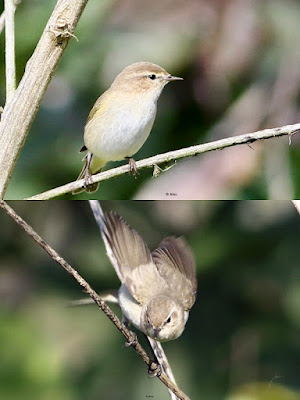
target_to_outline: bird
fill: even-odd
[[[130,170],[133,174],[137,173],[136,163],[132,157],[143,145],[150,133],[156,116],[157,106],[157,101],[165,85],[169,82],[184,79],[170,74],[163,68],[150,62],[136,62],[123,69],[115,79],[108,90],[99,97],[90,112],[84,130],[84,145],[80,151],[88,151],[83,160],[84,165],[77,179],[84,179],[84,186],[73,191],[74,194],[84,191],[91,193],[98,189],[99,184],[92,181],[92,175],[101,171],[105,164],[111,161],[118,161],[128,158]]]
[[[167,237],[163,239],[158,248],[151,253],[143,238],[121,217],[115,212],[104,214],[98,202],[91,199],[90,204],[101,233],[106,249],[107,254],[121,282],[121,286],[118,292],[118,302],[126,321],[132,324],[143,333],[155,340],[162,342],[176,339],[182,334],[189,316],[189,312],[196,300],[197,284],[195,261],[191,250],[183,238]]]

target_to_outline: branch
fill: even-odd
[[[249,144],[259,140],[264,140],[287,135],[291,136],[300,130],[300,123],[292,125],[288,125],[271,129],[267,129],[255,132],[223,139],[178,150],[172,151],[158,155],[136,162],[137,169],[156,167],[160,164],[183,158],[189,157],[211,151],[224,149],[225,148],[243,144]],[[82,179],[64,185],[30,197],[25,200],[47,200],[71,192],[84,186],[84,180]],[[114,168],[104,172],[93,175],[93,182],[99,182],[110,179],[114,177],[122,175],[130,171],[128,164],[120,167]]]
[[[10,207],[2,200],[0,200],[0,206],[23,230],[47,252],[51,257],[55,261],[71,275],[79,284],[83,289],[93,300],[98,306],[113,323],[125,337],[127,341],[141,357],[148,366],[150,370],[155,372],[159,368],[157,364],[152,361],[131,331],[126,328],[108,306],[82,277],[78,272],[74,269],[52,248],[35,232],[33,228],[29,225]],[[181,400],[190,400],[176,385],[172,383],[164,373],[156,376]]]
[[[24,75],[13,97],[4,109],[0,126],[0,198],[3,198],[11,175],[25,141],[31,125],[57,65],[60,60],[74,30],[88,0],[58,0],[54,10],[45,28],[41,38],[31,58],[27,63]]]
[[[5,11],[3,11],[0,16],[0,34],[1,34],[4,28],[5,24]]]
[[[16,89],[16,77],[15,54],[15,25],[14,18],[16,7],[14,0],[5,0],[5,62],[6,84],[6,105],[11,100],[13,96]]]

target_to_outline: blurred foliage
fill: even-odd
[[[104,210],[115,210],[140,233],[152,251],[166,235],[183,235],[194,251],[197,263],[198,295],[184,333],[179,339],[163,344],[179,385],[192,399],[265,400],[273,399],[298,400],[300,391],[299,368],[300,291],[299,258],[299,216],[290,201],[220,201],[212,202],[186,201],[161,202],[102,201]],[[156,379],[148,379],[146,367],[132,349],[126,348],[123,337],[105,316],[94,305],[74,308],[66,307],[68,301],[84,297],[80,287],[0,209],[0,248],[1,256],[0,279],[0,340],[1,344],[0,383],[1,398],[22,400],[75,399],[126,399],[139,400],[147,398],[168,399],[169,395],[163,385]],[[53,201],[49,202],[10,202],[9,204],[99,292],[120,287],[118,279],[107,257],[99,232],[87,202],[75,201]],[[119,310],[113,305],[114,311],[120,316]]]
[[[150,137],[134,158],[140,159],[171,150],[255,130],[299,122],[300,55],[299,50],[299,33],[300,3],[295,0],[227,0],[155,0],[148,2],[133,0],[89,0],[75,33],[80,42],[71,39],[46,94],[21,154],[8,189],[7,198],[20,199],[74,180],[80,171],[82,155],[77,152],[82,145],[83,129],[88,113],[98,96],[107,89],[118,72],[132,62],[145,60],[160,64],[173,74],[184,77],[184,81],[168,85],[159,101],[157,118]],[[103,199],[166,199],[169,193],[174,193],[177,199],[271,198],[275,199],[300,198],[300,139],[298,134],[293,137],[289,147],[287,137],[247,146],[241,146],[183,161],[154,180],[150,170],[142,171],[138,178],[124,176],[102,183],[96,196]],[[26,64],[32,53],[55,4],[55,0],[23,0],[16,12],[16,48],[18,80],[22,77]],[[4,104],[4,60],[2,55],[0,62],[0,103]],[[4,34],[0,38],[0,52],[4,55]],[[110,163],[109,168],[119,164]],[[88,198],[84,193],[80,198]]]
[[[300,395],[282,386],[272,382],[271,384],[263,383],[254,383],[242,386],[233,392],[226,400],[299,400]]]

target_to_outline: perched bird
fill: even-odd
[[[162,342],[176,339],[182,334],[189,315],[189,311],[195,302],[197,289],[197,283],[194,258],[190,249],[182,238],[167,237],[162,241],[157,249],[151,253],[148,247],[140,235],[125,222],[123,218],[114,213],[104,215],[98,201],[92,200],[90,204],[97,222],[100,228],[102,237],[104,241],[107,253],[121,282],[121,286],[118,293],[118,302],[125,318],[137,328],[151,338]]]
[[[73,195],[82,191],[93,192],[98,189],[98,183],[93,183],[91,175],[101,171],[104,165],[110,161],[118,161],[128,157],[131,172],[136,173],[135,161],[131,158],[143,145],[150,133],[155,119],[157,107],[157,101],[164,87],[168,82],[183,79],[171,75],[158,65],[147,62],[137,62],[125,68],[115,79],[110,88],[99,97],[88,116],[84,131],[84,145],[80,151],[88,150],[84,159],[85,163],[78,179],[85,179],[84,187],[74,191]]]

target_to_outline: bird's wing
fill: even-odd
[[[186,310],[189,310],[195,302],[197,290],[197,282],[195,265],[195,261],[192,253],[185,241],[181,238],[167,237],[161,242],[159,247],[152,253],[152,257],[160,274],[167,283],[172,293],[176,294],[177,298],[179,298],[183,304]]]
[[[138,302],[143,304],[160,290],[162,285],[164,290],[165,284],[156,267],[153,261],[152,256],[148,247],[142,238],[135,230],[130,227],[124,219],[114,212],[104,215],[98,202],[94,201],[90,201],[91,206],[96,220],[100,228],[102,237],[106,248],[107,254],[121,282],[125,284],[130,293]]]
[[[102,94],[96,101],[89,114],[87,119],[86,124],[88,124],[92,119],[95,115],[97,111],[99,111],[102,105],[103,101],[104,94]]]

